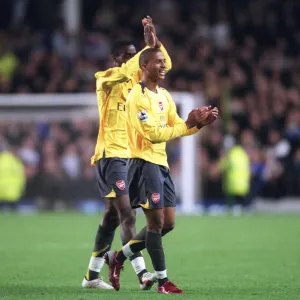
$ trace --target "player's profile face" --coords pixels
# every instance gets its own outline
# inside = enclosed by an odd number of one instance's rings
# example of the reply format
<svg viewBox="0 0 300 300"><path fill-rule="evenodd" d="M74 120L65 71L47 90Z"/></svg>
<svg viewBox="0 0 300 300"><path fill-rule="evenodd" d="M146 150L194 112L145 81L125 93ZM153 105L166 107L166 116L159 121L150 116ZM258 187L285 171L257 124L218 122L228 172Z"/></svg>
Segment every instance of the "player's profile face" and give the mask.
<svg viewBox="0 0 300 300"><path fill-rule="evenodd" d="M124 46L122 53L117 57L116 56L116 60L121 66L124 62L125 63L130 59L136 54L136 48L132 45L127 45L129 46Z"/></svg>
<svg viewBox="0 0 300 300"><path fill-rule="evenodd" d="M152 54L150 59L147 65L147 68L149 76L152 79L156 81L156 80L160 80L165 78L166 60L162 52L157 52Z"/></svg>

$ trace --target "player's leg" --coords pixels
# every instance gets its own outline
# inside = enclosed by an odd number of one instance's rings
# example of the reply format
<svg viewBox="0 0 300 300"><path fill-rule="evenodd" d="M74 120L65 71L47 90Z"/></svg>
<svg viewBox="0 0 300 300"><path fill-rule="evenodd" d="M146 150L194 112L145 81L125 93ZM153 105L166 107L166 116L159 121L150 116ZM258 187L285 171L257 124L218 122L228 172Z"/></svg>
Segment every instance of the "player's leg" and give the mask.
<svg viewBox="0 0 300 300"><path fill-rule="evenodd" d="M149 233L146 225L130 242L123 246L122 250L117 253L116 259L119 263L119 265L123 265L127 257L133 256L135 252L140 251L146 248L146 238L148 242L147 246L151 248L151 243L158 243L155 248L161 250L160 241L157 241L157 234ZM174 227L175 212L175 208L171 207L163 208L163 213L166 218L163 222L164 222L163 227L161 231L161 237L170 232ZM162 277L161 281L161 288L167 282L167 278L165 272L159 272L155 276ZM152 256L154 255L154 261L157 257L157 252L154 248L154 252ZM161 263L161 267L156 268L155 270L161 269L165 270L164 265ZM179 290L180 294L182 291L178 289L173 285L172 290L174 293L174 289ZM144 280L147 281L147 276L145 276ZM173 284L168 281L167 285ZM156 262L152 262L155 269L155 263ZM145 210L145 214L148 214L148 211ZM151 221L151 225L155 222ZM149 279L153 280L152 278ZM165 292L165 290L162 291Z"/></svg>
<svg viewBox="0 0 300 300"><path fill-rule="evenodd" d="M164 223L162 231L162 237L164 236L170 232L175 228L175 214L176 208L174 207L165 207L164 210Z"/></svg>
<svg viewBox="0 0 300 300"><path fill-rule="evenodd" d="M165 175L161 176L161 172L168 168L160 170L159 166L141 161L143 160L132 159L129 163L128 173L129 189L130 200L133 207L149 207L150 205L149 201L143 200L141 199L150 199L150 202L160 202L160 193L151 193L151 191L161 189L162 184L167 198L166 205L172 207L176 207L176 200L173 182L165 181ZM122 250L119 251L118 260L123 263L125 260L133 254L146 248L145 243L147 228L146 230L146 225L130 242L123 246ZM174 219L167 214L166 217L166 222L163 227L161 235L163 236L172 230L174 226ZM146 194L146 188L150 190L148 198ZM152 184L146 186L145 181L146 180Z"/></svg>
<svg viewBox="0 0 300 300"><path fill-rule="evenodd" d="M150 257L155 271L158 279L159 286L163 285L168 279L167 274L165 261L165 257L162 244L162 232L164 221L164 208L158 208L156 209L144 209L145 214L147 222L147 229L146 234L145 245Z"/></svg>
<svg viewBox="0 0 300 300"><path fill-rule="evenodd" d="M135 251L134 255L128 256L134 269L139 278L140 282L140 289L147 290L151 289L152 285L157 281L155 273L146 272L145 262L141 252L139 251ZM128 159L126 163L127 176L128 182L128 195L130 200L135 197L137 191L135 187L137 182L141 179L137 171L137 165L133 163L135 161ZM135 216L136 218L136 209L131 209ZM134 237L132 237L130 241L126 241L128 242L133 241ZM131 208L132 208L131 202L130 202ZM122 244L125 245L125 243Z"/></svg>
<svg viewBox="0 0 300 300"><path fill-rule="evenodd" d="M123 245L122 250L118 251L117 260L123 264L127 258L129 258L142 251L146 248L145 239L146 241L147 226L145 226L135 235L133 239L128 242L127 244ZM166 207L162 210L164 210L164 222L163 227L161 233L162 237L163 237L174 229L175 225L175 215L176 207Z"/></svg>
<svg viewBox="0 0 300 300"><path fill-rule="evenodd" d="M172 226L168 226L168 230L174 227L171 221L175 219L175 208L160 209L144 210L147 220L146 247L150 257L158 279L158 292L166 294L182 294L185 292L180 289L172 282L168 279L166 266L165 259L165 254L163 249L162 240L162 230L165 223L165 214L170 219L166 221Z"/></svg>
<svg viewBox="0 0 300 300"><path fill-rule="evenodd" d="M164 207L163 212L163 221L164 235L174 229L175 223L176 196L174 185L170 175L169 169L164 167L160 167L160 171L164 179L163 190L163 198L164 204L163 202ZM162 272L157 272L158 282L158 292L166 294L182 294L185 292L180 289L172 282L167 278L167 274L166 270ZM146 244L147 246L147 241Z"/></svg>
<svg viewBox="0 0 300 300"><path fill-rule="evenodd" d="M176 196L174 184L170 175L170 173L169 169L163 168L162 168L161 172L165 175L164 190L164 224L163 228L162 235L164 235L173 230L175 226L175 222L176 202Z"/></svg>
<svg viewBox="0 0 300 300"><path fill-rule="evenodd" d="M112 190L107 184L105 176L106 175L108 162L106 158L102 158L97 161L95 169L96 178L101 198L105 198L105 207L104 216L102 222L97 229L93 251L89 264L87 273L82 282L82 287L87 288L96 288L111 289L112 287L104 282L102 278L98 276L105 262L104 255L110 248L114 237L114 233L119 224L119 217L117 212L112 204L112 200L115 196L115 194Z"/></svg>
<svg viewBox="0 0 300 300"><path fill-rule="evenodd" d="M169 171L163 168L159 171L164 173L164 181L163 185L164 197L164 222L161 234L162 237L174 229L175 223L176 197L174 186L173 182L170 176ZM144 250L146 247L145 243L146 237L147 227L145 226L137 235L118 252L117 259L119 262L123 264L125 260L136 252ZM129 183L129 191L133 200L135 207L139 202L143 195L135 195L138 184L134 184L132 187ZM151 205L148 203L140 203L141 207L145 207ZM138 173L138 180L141 181L142 174ZM154 202L155 201L159 200L155 198L159 196L155 194L154 198ZM160 180L156 184L158 187L160 184ZM149 180L151 181L155 180L150 177ZM131 193L130 188L133 187L133 191ZM135 203L135 198L138 199ZM151 201L153 201L151 194ZM156 178L160 178L157 175Z"/></svg>
<svg viewBox="0 0 300 300"><path fill-rule="evenodd" d="M131 198L134 207L135 206L139 205L143 207L147 222L147 228L142 230L132 241L123 247L122 251L118 252L115 258L116 263L121 267L126 258L133 254L133 252L139 250L138 248L146 247L153 263L154 268L159 279L159 293L183 293L183 291L179 289L171 282L167 278L164 253L162 245L162 233L164 225L164 187L167 173L164 167L162 170L160 166L139 160L137 160L138 168L140 172L137 172L139 180L135 187L140 193ZM175 210L167 210L173 213L172 218L169 219L167 224L165 234L173 229ZM176 206L175 192L171 200L166 201L167 206Z"/></svg>
<svg viewBox="0 0 300 300"><path fill-rule="evenodd" d="M145 290L150 290L154 282L156 282L156 278L154 273L151 273L147 271L144 258L141 252L142 251L136 251L135 253L128 257L134 270L139 280L140 284L140 289ZM122 226L121 228L121 238L122 244L123 246L127 244L128 242L132 241L133 237L128 241L128 237L123 233ZM134 218L135 221L136 219L136 211L132 209L131 208ZM136 229L134 225L134 235L136 235Z"/></svg>
<svg viewBox="0 0 300 300"><path fill-rule="evenodd" d="M85 277L86 280L91 281L96 280L99 276L99 274L105 262L104 256L106 252L110 250L113 239L114 238L115 230L119 225L119 217L117 212L112 204L112 198L105 198L105 209L103 219L101 224L100 224L96 233L95 241L92 255L90 259L88 270Z"/></svg>
<svg viewBox="0 0 300 300"><path fill-rule="evenodd" d="M152 193L152 200L155 204L152 204L153 211L149 210L144 210L147 218L147 225L146 246L154 267L158 280L158 292L166 294L182 294L185 292L180 289L172 282L168 279L164 253L162 243L162 231L165 226L165 234L174 228L175 220L175 216L176 198L174 185L170 175L169 169L161 166L159 166L161 178L164 178L161 194L162 198L158 197L158 201L154 199ZM160 210L161 206L164 209Z"/></svg>
<svg viewBox="0 0 300 300"><path fill-rule="evenodd" d="M120 222L120 226L122 243L125 244L131 240L136 234L135 225L135 213L132 209L129 198L128 191L127 176L126 161L121 159L113 159L110 166L109 170L112 170L108 178L108 183L116 193L116 197L112 202L118 214ZM132 256L131 263L139 279L141 285L143 285L143 282L142 278L144 274L148 273L145 265L144 258L140 252ZM118 169L118 172L114 171Z"/></svg>

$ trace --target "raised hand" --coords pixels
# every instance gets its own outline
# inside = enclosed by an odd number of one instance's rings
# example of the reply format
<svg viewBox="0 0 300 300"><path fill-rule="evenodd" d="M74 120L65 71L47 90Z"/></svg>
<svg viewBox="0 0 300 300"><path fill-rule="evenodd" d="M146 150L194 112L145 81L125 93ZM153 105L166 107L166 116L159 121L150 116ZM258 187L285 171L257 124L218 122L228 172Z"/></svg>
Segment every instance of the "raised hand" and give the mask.
<svg viewBox="0 0 300 300"><path fill-rule="evenodd" d="M151 25L152 27L153 32L155 35L156 37L156 30L154 25L153 22L152 18L149 16L145 17L147 18L143 18L142 23L144 27L147 25Z"/></svg>
<svg viewBox="0 0 300 300"><path fill-rule="evenodd" d="M151 26L147 24L144 27L144 38L145 42L149 47L154 48L156 44L156 37L152 30L151 31Z"/></svg>
<svg viewBox="0 0 300 300"><path fill-rule="evenodd" d="M161 46L161 43L157 37L156 32L156 30L151 17L149 16L145 17L147 18L143 18L142 23L144 27L144 29L146 25L150 26L151 30L153 33L155 37L156 42L155 43L155 47L158 48Z"/></svg>

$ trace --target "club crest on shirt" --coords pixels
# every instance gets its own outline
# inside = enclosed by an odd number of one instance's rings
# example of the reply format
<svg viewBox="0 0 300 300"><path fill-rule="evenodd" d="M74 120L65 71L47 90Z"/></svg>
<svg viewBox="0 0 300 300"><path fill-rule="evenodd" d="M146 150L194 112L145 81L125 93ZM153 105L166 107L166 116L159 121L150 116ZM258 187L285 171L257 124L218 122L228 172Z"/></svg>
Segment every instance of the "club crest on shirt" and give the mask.
<svg viewBox="0 0 300 300"><path fill-rule="evenodd" d="M138 111L138 116L140 121L143 122L148 120L148 116L146 111L144 110L139 112Z"/></svg>
<svg viewBox="0 0 300 300"><path fill-rule="evenodd" d="M159 103L159 107L162 112L164 108L163 106L163 102L161 100Z"/></svg>
<svg viewBox="0 0 300 300"><path fill-rule="evenodd" d="M130 87L128 90L128 95L130 93L132 89Z"/></svg>
<svg viewBox="0 0 300 300"><path fill-rule="evenodd" d="M123 180L119 180L116 182L116 186L121 190L124 190L126 185L125 186L125 181Z"/></svg>
<svg viewBox="0 0 300 300"><path fill-rule="evenodd" d="M160 201L160 194L158 193L153 193L151 197L153 202L156 204L157 203Z"/></svg>

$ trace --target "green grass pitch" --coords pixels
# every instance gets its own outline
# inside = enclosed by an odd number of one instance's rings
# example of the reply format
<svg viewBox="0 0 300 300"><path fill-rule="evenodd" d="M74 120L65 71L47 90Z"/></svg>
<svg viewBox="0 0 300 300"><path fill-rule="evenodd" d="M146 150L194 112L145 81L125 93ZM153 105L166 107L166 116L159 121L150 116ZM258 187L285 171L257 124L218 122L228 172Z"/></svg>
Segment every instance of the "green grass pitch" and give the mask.
<svg viewBox="0 0 300 300"><path fill-rule="evenodd" d="M0 214L0 299L12 300L17 299L54 299L71 300L116 299L120 300L131 299L162 299L166 297L175 297L185 299L218 300L270 299L275 300L291 300L300 299L300 215L259 215L239 217L223 216L224 217L178 216L176 229L164 238L164 245L167 261L169 278L185 290L185 295L158 295L155 287L150 291L139 291L136 277L129 262L125 263L125 269L121 274L121 288L120 292L86 289L81 289L81 281L85 273L91 253L94 236L100 217L95 215L71 214L58 213L27 216L11 214L6 215ZM137 225L138 230L144 223L144 217L139 215ZM119 235L117 233L113 249L120 246ZM144 252L149 270L153 270L148 255ZM102 273L107 280L107 266Z"/></svg>

